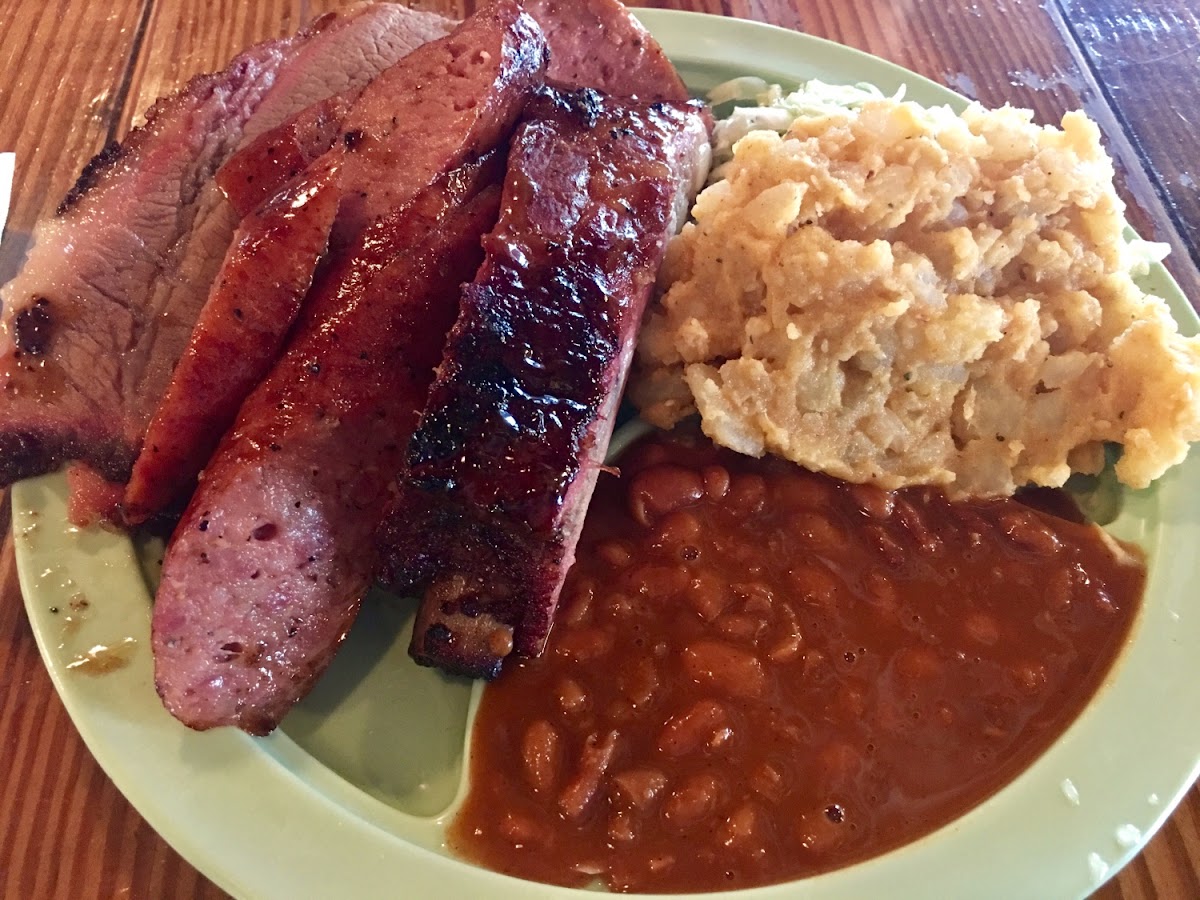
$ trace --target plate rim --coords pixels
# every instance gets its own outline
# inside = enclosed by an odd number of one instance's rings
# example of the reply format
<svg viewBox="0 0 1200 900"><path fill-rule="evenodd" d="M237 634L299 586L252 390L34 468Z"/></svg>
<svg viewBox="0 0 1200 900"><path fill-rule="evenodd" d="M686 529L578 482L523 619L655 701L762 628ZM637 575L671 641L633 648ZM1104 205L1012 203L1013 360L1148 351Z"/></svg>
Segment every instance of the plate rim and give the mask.
<svg viewBox="0 0 1200 900"><path fill-rule="evenodd" d="M14 485L12 526L22 593L38 647L59 696L92 755L124 795L162 837L203 874L235 897L287 897L318 892L321 884L367 897L395 892L398 876L408 889L438 891L438 895L562 898L576 891L510 878L439 854L380 827L389 815L370 818L355 814L304 779L330 772L314 759L307 766L296 744L280 732L264 741L226 730L201 734L186 731L165 713L151 693L153 709L134 710L130 721L120 721L129 709L88 707L96 698L80 685L98 685L66 670L54 647L56 622L46 620L44 556L36 547L52 491L61 489L61 476L47 476ZM928 865L931 846L980 829L979 819L1047 778L1042 772L1060 769L1063 741L1092 719L1103 698L1095 701L1057 744L993 798L930 836L860 864L796 882L718 894L763 900L804 895L812 899L857 896L910 880L923 893L953 890L944 878L959 871L952 865L932 874ZM757 70L773 68L776 59L832 54L945 98L945 102L960 107L969 101L947 87L881 58L825 39L763 23L685 11L637 9L636 13L676 61L714 62L714 56L697 56L696 47L729 46L752 40ZM1069 896L1083 896L1097 888L1145 845L1200 773L1200 754L1193 752L1188 776L1143 819L1138 842L1117 852L1105 846L1103 877L1070 877L1053 882ZM1010 896L1021 887L1010 880L996 893L996 878L1011 877L1016 867L1000 846L990 884L979 883L979 869L960 883L991 891L987 896ZM147 761L112 743L114 735L157 736L141 750L176 751L175 759ZM1177 493L1150 492L1163 500L1162 516L1180 515L1184 536L1200 539L1200 531ZM89 560L120 578L123 553L133 563L129 538L114 535L109 553ZM263 829L263 822L229 812L246 795L241 779L251 779L256 789L248 807L280 827ZM144 684L144 675L134 667L104 676L104 688ZM179 802L166 800L180 777L189 782L182 793L194 806L187 817L179 817ZM288 863L268 873L254 867L254 855ZM214 843L242 843L231 868L229 854L214 852ZM171 770L170 783L146 783L149 772L157 779L163 770ZM1124 657L1115 666L1109 682L1118 681L1127 661ZM149 597L143 585L144 611L148 635ZM1168 487L1184 477L1176 471L1165 476ZM1076 860L1080 873L1089 875L1087 859ZM1089 799L1081 808L1084 816L1096 812ZM1135 628L1140 637L1146 616L1144 610ZM378 860L379 866L363 866L364 857ZM1048 887L1043 878L1024 886ZM204 813L199 830L192 812Z"/></svg>

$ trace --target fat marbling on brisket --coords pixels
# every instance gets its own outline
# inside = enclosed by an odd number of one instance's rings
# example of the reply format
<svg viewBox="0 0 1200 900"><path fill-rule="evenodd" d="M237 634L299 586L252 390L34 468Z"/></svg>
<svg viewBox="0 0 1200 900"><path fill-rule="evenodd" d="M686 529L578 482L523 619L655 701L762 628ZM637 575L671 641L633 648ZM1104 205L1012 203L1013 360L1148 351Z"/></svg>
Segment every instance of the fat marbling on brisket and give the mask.
<svg viewBox="0 0 1200 900"><path fill-rule="evenodd" d="M439 372L409 449L407 474L380 535L386 581L402 587L427 583L410 650L416 660L474 676L494 676L507 653L540 654L607 444L640 319L668 241L707 171L708 126L700 104L626 102L583 89L575 92L546 91L532 103L512 143L500 223L485 239L486 259L474 282L465 289Z"/></svg>
<svg viewBox="0 0 1200 900"><path fill-rule="evenodd" d="M54 216L35 227L33 246L20 274L0 291L0 485L52 470L68 459L84 459L112 481L127 478L146 426L157 405L231 239L238 218L211 179L215 171L236 148L324 97L361 85L415 47L446 32L445 19L383 3L325 17L297 35L260 44L235 58L223 72L197 77L177 93L154 104L142 125L91 161Z"/></svg>

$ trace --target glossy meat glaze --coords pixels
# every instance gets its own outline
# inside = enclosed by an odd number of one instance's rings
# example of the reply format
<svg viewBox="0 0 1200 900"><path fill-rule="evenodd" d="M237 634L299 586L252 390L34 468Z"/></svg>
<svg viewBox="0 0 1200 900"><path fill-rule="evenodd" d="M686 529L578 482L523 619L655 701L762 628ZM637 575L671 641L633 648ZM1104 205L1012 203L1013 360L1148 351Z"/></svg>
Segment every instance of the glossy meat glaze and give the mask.
<svg viewBox="0 0 1200 900"><path fill-rule="evenodd" d="M707 169L708 123L699 105L625 102L584 91L543 93L530 107L512 144L500 223L485 241L487 258L474 283L466 288L440 371L410 448L408 477L380 536L385 550L385 581L404 586L428 582L411 649L418 661L477 676L494 676L507 653L539 654L598 471L605 454L638 326L666 246Z"/></svg>
<svg viewBox="0 0 1200 900"><path fill-rule="evenodd" d="M156 413L150 423L123 498L122 513L127 525L139 524L193 488L196 477L235 418L243 401L269 372L312 284L315 270L324 252L340 199L339 163L314 169L243 220Z"/></svg>
<svg viewBox="0 0 1200 900"><path fill-rule="evenodd" d="M258 735L269 732L321 674L352 623L376 568L370 543L432 375L432 364L418 364L430 346L437 347L454 316L457 287L480 263L479 239L498 214L499 187L486 187L489 173L476 166L453 193L435 189L370 230L338 279L310 303L298 335L269 376L245 402L237 422L219 446L168 548L153 616L156 687L171 714L195 729L231 724Z"/></svg>
<svg viewBox="0 0 1200 900"><path fill-rule="evenodd" d="M541 82L547 54L537 26L513 0L499 0L444 39L423 48L373 82L346 117L342 174L343 198L337 218L346 235L365 225L348 250L333 261L306 303L284 356L246 402L212 458L168 549L153 615L156 683L168 710L194 729L230 724L254 733L269 732L324 669L350 626L376 568L371 542L456 310L458 286L472 275L482 255L478 239L496 221L498 192L486 187L501 176L502 161L492 150L505 144L531 91Z"/></svg>
<svg viewBox="0 0 1200 900"><path fill-rule="evenodd" d="M126 496L129 521L139 522L188 489L244 400L270 370L301 307L314 270L329 238L340 251L353 242L367 224L406 204L455 167L501 142L510 130L524 96L544 67L544 45L535 25L512 0L506 0L466 22L444 39L424 45L384 72L359 95L340 122L340 137L261 212L245 218L150 428ZM272 182L280 173L269 165L269 157L255 183ZM252 145L247 151L253 159L259 147ZM296 119L311 120L308 110Z"/></svg>

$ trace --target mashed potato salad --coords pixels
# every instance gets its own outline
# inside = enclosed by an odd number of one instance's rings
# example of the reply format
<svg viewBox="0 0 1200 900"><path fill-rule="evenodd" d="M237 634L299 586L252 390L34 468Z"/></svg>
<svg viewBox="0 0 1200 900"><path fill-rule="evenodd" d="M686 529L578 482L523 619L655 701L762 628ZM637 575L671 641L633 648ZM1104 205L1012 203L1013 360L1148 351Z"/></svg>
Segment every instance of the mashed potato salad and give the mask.
<svg viewBox="0 0 1200 900"><path fill-rule="evenodd" d="M768 451L840 478L894 488L917 484L942 485L951 496L1007 495L1023 484L1061 485L1072 471L1099 471L1106 441L1123 445L1115 474L1127 485L1141 488L1185 456L1189 441L1200 439L1200 338L1181 337L1164 301L1141 291L1132 279L1166 248L1124 238L1123 205L1112 188L1113 170L1095 124L1080 111L1065 115L1060 128L1036 126L1028 110L927 108L870 90L810 83L789 97L760 82L741 78L713 97L715 103L751 89L762 108L739 108L718 126L716 180L697 198L692 221L674 241L662 272L662 293L646 315L632 395L644 418L665 428L698 410L704 431L717 442L756 457Z"/></svg>

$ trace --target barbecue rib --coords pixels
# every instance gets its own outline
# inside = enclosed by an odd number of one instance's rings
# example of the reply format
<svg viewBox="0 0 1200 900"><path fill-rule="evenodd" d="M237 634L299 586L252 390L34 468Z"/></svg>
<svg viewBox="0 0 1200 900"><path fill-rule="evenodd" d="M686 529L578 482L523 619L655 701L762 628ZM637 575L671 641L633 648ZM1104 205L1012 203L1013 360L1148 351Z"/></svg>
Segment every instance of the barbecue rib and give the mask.
<svg viewBox="0 0 1200 900"><path fill-rule="evenodd" d="M111 144L88 165L54 217L38 224L24 270L0 293L0 484L52 470L67 459L85 459L108 479L123 482L235 229L236 217L212 181L212 174L242 141L250 140L324 97L362 85L416 45L445 32L445 19L385 4L362 7L343 16L326 16L299 35L258 45L235 58L224 72L197 77L179 92L154 104L144 125L130 132L122 144Z"/></svg>
<svg viewBox="0 0 1200 900"><path fill-rule="evenodd" d="M476 676L494 676L509 651L535 656L541 651L609 436L640 319L669 239L707 170L708 128L699 104L623 103L591 91L547 92L530 106L511 146L501 221L485 241L486 259L474 283L466 288L439 373L409 450L409 471L380 536L386 581L402 587L429 581L410 650L418 661Z"/></svg>

